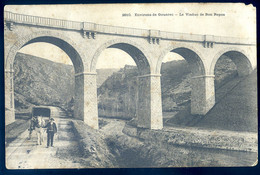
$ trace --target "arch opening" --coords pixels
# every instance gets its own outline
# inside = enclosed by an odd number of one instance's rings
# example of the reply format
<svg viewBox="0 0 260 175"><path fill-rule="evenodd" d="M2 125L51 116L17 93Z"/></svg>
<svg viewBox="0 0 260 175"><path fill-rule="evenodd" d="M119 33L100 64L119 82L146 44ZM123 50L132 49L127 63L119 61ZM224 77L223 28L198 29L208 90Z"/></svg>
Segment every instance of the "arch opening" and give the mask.
<svg viewBox="0 0 260 175"><path fill-rule="evenodd" d="M21 113L29 113L32 106L37 105L54 106L58 109L64 112L71 117L73 116L72 102L73 102L75 89L74 88L75 84L74 79L74 70L72 65L65 64L56 62L52 59L44 58L28 54L25 54L27 49L36 49L39 42L32 44L28 44L21 48L20 51L16 55L14 62L14 105L16 114ZM58 50L58 48L51 44L45 45L46 48L53 50ZM70 58L62 57L63 61L72 64ZM63 50L60 54L67 55Z"/></svg>
<svg viewBox="0 0 260 175"><path fill-rule="evenodd" d="M184 47L180 46L182 47L175 47L168 49L165 51L163 53L160 57L157 64L156 70L159 74L161 71L161 65L167 54L171 52L171 53L175 53L181 56L188 64L193 75L194 76L204 75L205 74L205 70L201 54L196 50L194 48Z"/></svg>
<svg viewBox="0 0 260 175"><path fill-rule="evenodd" d="M96 63L97 79L97 83L100 84L99 80L102 76L102 72L108 76L106 80L98 88L97 97L98 95L98 116L108 118L117 118L122 119L129 120L136 117L137 113L138 84L138 75L145 75L150 73L150 67L146 58L144 54L137 47L127 43L116 43L106 47L99 55ZM115 63L108 62L112 69L113 73L109 73L102 69L101 62L104 61L110 61L112 60L117 62ZM112 74L109 77L108 74Z"/></svg>
<svg viewBox="0 0 260 175"><path fill-rule="evenodd" d="M163 112L163 116L166 125L184 125L189 123L191 112L192 92L194 88L193 81L194 81L193 77L205 75L204 65L201 59L200 54L193 50L189 48L183 47L178 47L173 49L166 55L162 58L162 62L160 70L161 76L162 105ZM171 61L164 62L164 61L170 53L173 58L171 59L167 59Z"/></svg>
<svg viewBox="0 0 260 175"><path fill-rule="evenodd" d="M238 131L242 132L257 132L257 125L256 127L257 120L257 110L256 112L257 104L257 72L253 71L250 59L243 51L236 50L232 50L224 51L217 54L213 63L212 70L215 76L215 82L213 88L215 88L215 92L216 106L212 110L207 116L207 118L212 118L212 121L208 124L213 128L220 128L226 130ZM220 121L216 124L213 122L217 120Z"/></svg>
<svg viewBox="0 0 260 175"><path fill-rule="evenodd" d="M138 45L137 47L135 43L133 43L129 42L129 43L117 41L113 41L112 43L110 42L108 42L103 45L99 48L95 54L91 64L91 71L95 71L96 70L96 66L98 59L98 58L103 51L108 48L112 48L119 49L123 51L132 57L136 64L138 69L139 75L149 74L150 72L150 66L148 60L148 58L140 48Z"/></svg>
<svg viewBox="0 0 260 175"><path fill-rule="evenodd" d="M6 60L6 67L11 71L6 73L6 87L10 87L6 93L6 111L13 111L10 118L12 118L9 123L15 121L15 113L24 110L29 110L32 105L46 105L59 107L64 113L61 115L66 115L73 116L73 106L75 93L77 93L74 88L75 84L74 75L79 72L83 72L84 68L82 60L79 54L71 44L61 38L50 36L37 36L27 40L24 39L18 40L14 47L12 47ZM20 53L20 51L37 44L44 43L53 47L59 48L70 59L65 62L72 62L73 66L69 65L63 70L63 65L42 59ZM23 66L17 64L17 59L25 60L26 61ZM17 86L17 83L26 85L21 88ZM25 59L26 57L30 57L31 62ZM29 90L34 88L34 92ZM65 78L70 78L69 81ZM27 79L29 81L23 81ZM18 91L22 91L19 94ZM27 105L23 105L24 102ZM68 84L69 86L64 86Z"/></svg>
<svg viewBox="0 0 260 175"><path fill-rule="evenodd" d="M239 76L244 76L250 74L250 73L252 70L252 66L249 60L248 56L247 56L243 53L239 51L231 50L232 51L227 51L221 54L217 55L217 56L213 61L211 69L211 73L214 73L216 66L217 63L220 58L227 57L232 60L232 62L236 65L237 71Z"/></svg>
<svg viewBox="0 0 260 175"><path fill-rule="evenodd" d="M182 47L184 48L178 48L171 50L171 52L176 53L183 57L187 62L190 70L192 74L192 76L197 76L206 74L205 73L204 66L202 61L198 54L192 50Z"/></svg>
<svg viewBox="0 0 260 175"><path fill-rule="evenodd" d="M30 44L34 43L38 43L40 42L52 44L58 47L66 53L71 60L73 64L75 73L79 73L84 71L84 69L82 59L79 54L75 49L75 48L68 43L61 39L48 36L41 36L43 37L38 37L33 39L26 43L21 47L23 47Z"/></svg>
<svg viewBox="0 0 260 175"><path fill-rule="evenodd" d="M214 86L216 93L216 102L218 102L225 94L221 93L221 90L226 89L226 91L229 91L231 87L233 87L238 84L239 81L240 83L241 78L248 75L252 72L252 67L250 62L246 55L238 51L229 51L222 53L216 60L216 62L213 62L214 68L215 82L215 86Z"/></svg>

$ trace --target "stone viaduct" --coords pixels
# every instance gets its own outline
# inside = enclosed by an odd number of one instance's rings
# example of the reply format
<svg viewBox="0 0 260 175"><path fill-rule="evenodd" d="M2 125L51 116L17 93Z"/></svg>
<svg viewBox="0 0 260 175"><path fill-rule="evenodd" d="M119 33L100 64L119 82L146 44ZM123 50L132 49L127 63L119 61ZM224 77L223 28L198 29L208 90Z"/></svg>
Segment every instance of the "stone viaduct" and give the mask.
<svg viewBox="0 0 260 175"><path fill-rule="evenodd" d="M41 17L18 14L10 12L4 12L4 22L5 30L4 34L5 58L4 62L5 70L5 119L7 125L15 120L13 69L14 60L17 53L21 48L29 44L37 42L44 42L56 45L64 51L70 58L74 66L75 74L75 98L74 117L81 119L88 125L93 128L98 129L98 112L97 97L96 74L96 64L100 54L107 48L115 48L123 50L131 56L137 65L139 73L138 80L138 87L137 114L139 127L154 129L163 129L161 91L160 72L162 61L166 54L170 52L174 52L180 55L189 63L193 78L191 84L192 89L191 98L191 114L205 115L214 105L215 101L214 72L215 64L222 55L226 55L236 64L239 75L242 76L248 75L257 66L256 49L256 41L248 39L203 35L177 33L160 31L102 25L93 23L70 21Z"/></svg>

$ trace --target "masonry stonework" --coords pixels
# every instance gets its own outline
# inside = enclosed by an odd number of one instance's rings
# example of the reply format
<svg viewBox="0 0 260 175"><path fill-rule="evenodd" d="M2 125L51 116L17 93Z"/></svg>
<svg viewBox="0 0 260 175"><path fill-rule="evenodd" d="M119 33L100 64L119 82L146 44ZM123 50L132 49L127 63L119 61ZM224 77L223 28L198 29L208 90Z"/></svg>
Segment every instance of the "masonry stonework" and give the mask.
<svg viewBox="0 0 260 175"><path fill-rule="evenodd" d="M192 78L192 82L191 101L191 113L195 115L204 115L214 106L215 102L215 92L214 81L214 77L213 75L210 75L206 76L197 76Z"/></svg>
<svg viewBox="0 0 260 175"><path fill-rule="evenodd" d="M9 12L5 12L4 17L5 30L4 34L5 48L5 105L6 125L15 120L13 77L12 69L15 56L20 49L26 45L37 42L44 42L56 45L66 52L72 61L75 72L75 98L74 117L83 120L87 125L98 130L97 86L96 88L96 63L101 52L108 48L116 48L124 51L130 55L136 63L138 68L139 76L137 108L138 126L143 128L158 129L163 129L162 115L161 92L160 72L162 61L165 55L170 52L174 52L180 55L190 63L194 78L192 79L191 114L205 115L215 104L214 76L215 63L224 54L232 59L237 66L240 75L248 75L252 70L256 68L256 41L247 39L215 36L186 34L170 32L164 32L157 30L149 30L110 26L84 22L67 21L63 20L61 24L58 19L29 16L25 18L20 18L24 15Z"/></svg>
<svg viewBox="0 0 260 175"><path fill-rule="evenodd" d="M13 71L11 70L7 70L9 71L5 71L5 114L6 118L5 123L7 125L15 121L15 113L14 98L14 94L13 75Z"/></svg>
<svg viewBox="0 0 260 175"><path fill-rule="evenodd" d="M137 109L138 127L145 128L151 128L151 112L150 107L151 95L150 91L151 87L150 80L150 76L142 76L138 77L138 91Z"/></svg>
<svg viewBox="0 0 260 175"><path fill-rule="evenodd" d="M84 74L84 103L83 101L84 107L84 116L83 121L89 126L95 129L97 129L99 128L98 121L98 112L97 95L97 91L96 78L96 74L86 73L88 74Z"/></svg>

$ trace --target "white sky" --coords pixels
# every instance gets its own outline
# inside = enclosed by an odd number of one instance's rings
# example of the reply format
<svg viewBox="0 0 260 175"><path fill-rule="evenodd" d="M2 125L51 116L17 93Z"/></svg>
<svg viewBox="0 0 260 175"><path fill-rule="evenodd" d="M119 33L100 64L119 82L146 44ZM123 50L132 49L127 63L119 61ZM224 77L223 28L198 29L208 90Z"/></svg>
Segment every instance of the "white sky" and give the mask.
<svg viewBox="0 0 260 175"><path fill-rule="evenodd" d="M256 10L252 5L246 6L243 4L208 4L204 3L198 4L187 4L183 3L181 4L120 4L106 4L84 5L34 5L6 6L4 11L9 11L17 13L68 20L79 21L92 22L100 24L149 29L155 29L163 31L178 32L184 33L201 34L248 38L256 38ZM21 52L49 59L53 61L71 64L70 60L64 52L55 46L44 43L37 43L26 46L20 50ZM131 57L122 51L117 49L106 49L100 56L98 61L97 68L117 68L122 67L126 64L134 65L134 63ZM134 13L172 13L176 14L183 13L221 13L226 15L224 17L178 16L174 16L162 17L158 16L154 17L138 17L134 16ZM175 54L168 54L164 60L181 59ZM105 59L115 60L113 65L107 65ZM131 13L132 17L122 17L122 13ZM41 48L42 52L34 52L34 47L38 47Z"/></svg>

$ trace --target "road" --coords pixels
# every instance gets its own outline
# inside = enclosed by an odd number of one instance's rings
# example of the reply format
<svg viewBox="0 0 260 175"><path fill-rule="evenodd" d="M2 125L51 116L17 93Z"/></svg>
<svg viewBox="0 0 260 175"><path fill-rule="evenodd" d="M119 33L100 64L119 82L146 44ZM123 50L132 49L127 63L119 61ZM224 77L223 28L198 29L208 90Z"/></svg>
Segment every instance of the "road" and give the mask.
<svg viewBox="0 0 260 175"><path fill-rule="evenodd" d="M144 165L147 167L164 167L207 166L254 166L257 159L257 152L236 151L216 149L211 149L188 146L177 146L165 141L163 138L167 140L173 136L164 132L158 134L161 139L149 140L153 137L146 136L146 134L139 133L149 139L146 143L145 139L142 143L134 137L130 137L121 132L125 125L125 121L114 119L102 119L105 124L101 126L99 132L105 133L100 135L95 135L86 140L91 142L81 142L76 139L88 138L88 132L93 132L89 129L82 131L83 134L79 135L74 134L70 119L62 118L55 118L58 128L58 132L55 138L54 147L46 148L46 133L43 145L36 145L37 141L35 132L31 140L27 140L28 135L28 131L23 132L19 137L9 144L6 150L6 164L8 169L40 169L77 168L100 167L108 167L107 161L114 162L110 167L138 167ZM164 131L172 132L178 129L178 138L183 139L180 134L189 132L194 135L203 134L201 130L193 128L179 128L165 127ZM85 155L79 147L77 143L86 143L84 148L88 148L94 145L97 154L89 155ZM231 135L230 131L219 131L221 135ZM136 160L146 161L147 165L137 162ZM104 142L98 142L100 139L104 139ZM234 135L240 134L233 131ZM215 135L213 131L211 135ZM163 134L166 134L164 138Z"/></svg>
<svg viewBox="0 0 260 175"><path fill-rule="evenodd" d="M28 135L28 131L23 132L17 139L10 143L6 150L6 167L9 169L32 169L55 168L80 168L81 166L68 158L61 158L56 154L61 150L63 152L67 150L72 150L69 148L74 148L77 146L77 142L75 139L74 134L71 129L70 119L60 118L56 118L55 121L56 122L58 131L54 138L54 147L46 148L47 142L47 132L44 133L44 141L42 145L37 145L37 137L35 131L32 135L32 138L29 140L27 139Z"/></svg>

